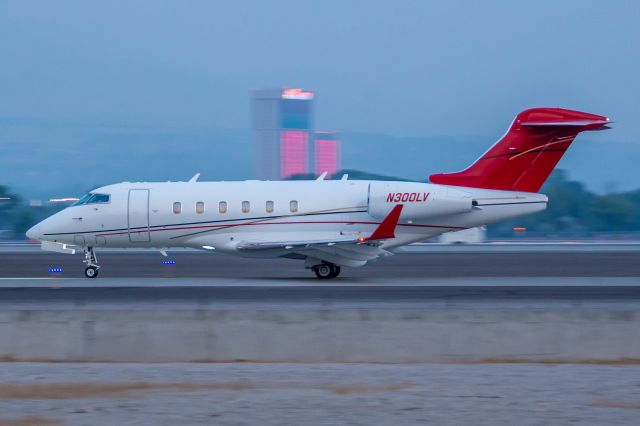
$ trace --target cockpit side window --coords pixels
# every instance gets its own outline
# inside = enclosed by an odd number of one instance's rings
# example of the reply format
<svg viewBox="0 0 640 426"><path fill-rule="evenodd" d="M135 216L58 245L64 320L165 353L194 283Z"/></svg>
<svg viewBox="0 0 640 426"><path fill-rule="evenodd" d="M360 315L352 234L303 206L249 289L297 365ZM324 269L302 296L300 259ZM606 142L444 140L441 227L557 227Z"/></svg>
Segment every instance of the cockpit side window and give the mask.
<svg viewBox="0 0 640 426"><path fill-rule="evenodd" d="M71 205L73 206L86 204L89 199L91 198L92 194L89 194L91 193L85 195Z"/></svg>
<svg viewBox="0 0 640 426"><path fill-rule="evenodd" d="M85 195L73 204L73 206L89 204L104 204L110 202L110 194L98 194L90 193Z"/></svg>
<svg viewBox="0 0 640 426"><path fill-rule="evenodd" d="M93 194L92 196L87 203L88 204L105 203L109 203L110 199L110 195L106 194Z"/></svg>

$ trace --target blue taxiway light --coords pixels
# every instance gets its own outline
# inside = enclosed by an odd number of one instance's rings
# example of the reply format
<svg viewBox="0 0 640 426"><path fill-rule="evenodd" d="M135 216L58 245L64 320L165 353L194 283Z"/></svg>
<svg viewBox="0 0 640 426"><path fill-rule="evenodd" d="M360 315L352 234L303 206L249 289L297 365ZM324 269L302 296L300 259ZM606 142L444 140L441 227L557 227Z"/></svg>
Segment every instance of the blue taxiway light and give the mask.
<svg viewBox="0 0 640 426"><path fill-rule="evenodd" d="M175 265L176 263L176 261L174 260L166 260L162 261L162 264L165 265Z"/></svg>
<svg viewBox="0 0 640 426"><path fill-rule="evenodd" d="M51 273L59 273L63 272L63 269L58 267L53 267L55 268L49 268L48 272Z"/></svg>

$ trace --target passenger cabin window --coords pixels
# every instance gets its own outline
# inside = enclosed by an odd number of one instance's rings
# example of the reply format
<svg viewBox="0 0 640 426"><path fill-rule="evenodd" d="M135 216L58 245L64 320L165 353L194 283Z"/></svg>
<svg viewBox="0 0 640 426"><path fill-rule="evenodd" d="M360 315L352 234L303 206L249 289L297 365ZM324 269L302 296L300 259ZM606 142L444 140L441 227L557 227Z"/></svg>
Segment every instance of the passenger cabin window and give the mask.
<svg viewBox="0 0 640 426"><path fill-rule="evenodd" d="M223 214L227 212L227 205L226 201L220 201L219 204L219 213Z"/></svg>
<svg viewBox="0 0 640 426"><path fill-rule="evenodd" d="M249 201L243 201L242 204L242 212L245 213L249 213L250 209L250 205Z"/></svg>
<svg viewBox="0 0 640 426"><path fill-rule="evenodd" d="M290 212L297 212L298 210L298 202L297 200L293 200L291 201L290 202Z"/></svg>
<svg viewBox="0 0 640 426"><path fill-rule="evenodd" d="M266 201L266 212L268 213L272 213L274 210L274 202L272 201Z"/></svg>
<svg viewBox="0 0 640 426"><path fill-rule="evenodd" d="M90 193L85 195L73 204L72 205L99 204L104 204L110 202L110 194L98 194Z"/></svg>
<svg viewBox="0 0 640 426"><path fill-rule="evenodd" d="M173 213L176 214L180 214L181 212L181 202L174 202L173 205Z"/></svg>
<svg viewBox="0 0 640 426"><path fill-rule="evenodd" d="M199 200L196 204L196 212L197 214L201 214L204 213L205 209L205 205L204 202L200 201Z"/></svg>

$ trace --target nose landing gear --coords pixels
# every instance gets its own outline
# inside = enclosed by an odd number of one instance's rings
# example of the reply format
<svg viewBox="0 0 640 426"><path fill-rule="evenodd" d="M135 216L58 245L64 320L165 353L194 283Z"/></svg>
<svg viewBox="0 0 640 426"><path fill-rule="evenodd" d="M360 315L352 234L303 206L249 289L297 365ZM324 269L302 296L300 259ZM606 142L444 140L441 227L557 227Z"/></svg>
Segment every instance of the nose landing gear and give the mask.
<svg viewBox="0 0 640 426"><path fill-rule="evenodd" d="M335 278L339 275L341 270L340 266L328 262L324 262L311 268L319 279L328 279Z"/></svg>
<svg viewBox="0 0 640 426"><path fill-rule="evenodd" d="M85 260L82 261L87 265L84 272L86 278L97 278L100 267L97 263L97 257L94 252L93 247L86 247L84 252L85 256Z"/></svg>

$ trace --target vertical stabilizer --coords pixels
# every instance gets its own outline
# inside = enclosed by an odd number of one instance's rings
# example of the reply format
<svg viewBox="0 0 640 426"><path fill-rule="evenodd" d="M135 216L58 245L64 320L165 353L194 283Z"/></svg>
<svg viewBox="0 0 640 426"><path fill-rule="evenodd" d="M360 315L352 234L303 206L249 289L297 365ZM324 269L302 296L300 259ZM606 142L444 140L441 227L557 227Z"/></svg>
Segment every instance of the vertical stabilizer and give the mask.
<svg viewBox="0 0 640 426"><path fill-rule="evenodd" d="M505 135L472 165L462 172L434 174L430 176L430 181L435 184L502 190L511 190L537 192L578 134L583 131L605 129L610 122L607 117L559 108L536 108L523 111L518 115Z"/></svg>

